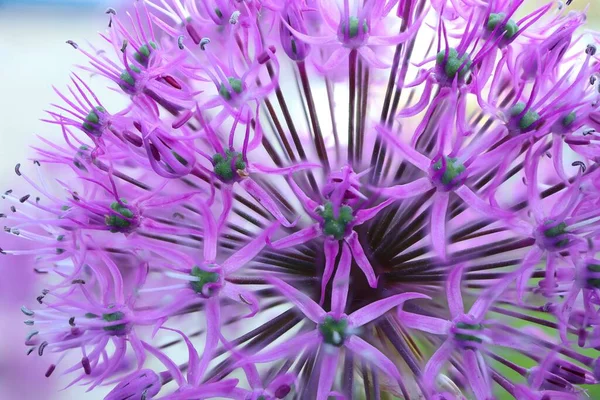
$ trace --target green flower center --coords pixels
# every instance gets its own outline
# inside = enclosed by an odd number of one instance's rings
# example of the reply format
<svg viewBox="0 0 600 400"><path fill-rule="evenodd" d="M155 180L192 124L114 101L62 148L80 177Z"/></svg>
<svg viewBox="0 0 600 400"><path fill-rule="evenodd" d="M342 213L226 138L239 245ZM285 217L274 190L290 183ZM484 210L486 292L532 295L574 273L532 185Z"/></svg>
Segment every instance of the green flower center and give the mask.
<svg viewBox="0 0 600 400"><path fill-rule="evenodd" d="M335 216L331 202L328 202L316 212L323 218L322 229L325 234L339 240L343 239L346 234L348 226L354 219L352 208L346 205L339 207L337 219Z"/></svg>
<svg viewBox="0 0 600 400"><path fill-rule="evenodd" d="M522 130L526 130L529 128L540 119L540 115L536 111L529 109L525 114L521 116L517 123L518 127ZM519 116L525 110L526 104L522 102L518 102L517 104L513 106L510 110L510 114L513 119Z"/></svg>
<svg viewBox="0 0 600 400"><path fill-rule="evenodd" d="M469 341L478 343L482 343L483 341L477 334L483 330L483 324L472 324L461 322L459 322L455 325L457 329L462 330L473 331L473 334L465 333L455 333L455 338L459 340L465 341Z"/></svg>
<svg viewBox="0 0 600 400"><path fill-rule="evenodd" d="M348 323L346 318L342 318L337 320L330 316L326 316L323 321L319 324L318 329L322 336L325 343L338 347L342 346L346 338L349 336L347 331Z"/></svg>
<svg viewBox="0 0 600 400"><path fill-rule="evenodd" d="M567 115L562 119L562 123L563 127L568 127L575 121L576 117L576 113L573 111Z"/></svg>
<svg viewBox="0 0 600 400"><path fill-rule="evenodd" d="M543 234L545 238L550 239L556 239L561 236L566 234L567 224L564 222L555 225L554 224L555 221L549 220L544 223L544 225L554 225L548 228L543 228ZM551 245L557 248L565 247L569 242L568 238L564 238L557 241L552 241Z"/></svg>
<svg viewBox="0 0 600 400"><path fill-rule="evenodd" d="M486 27L488 31L492 32L496 29L498 25L502 23L506 17L506 14L502 13L491 13L488 19ZM503 32L505 38L510 39L515 36L519 29L519 28L515 21L511 19L509 19L504 26L499 29L499 32Z"/></svg>
<svg viewBox="0 0 600 400"><path fill-rule="evenodd" d="M245 162L243 160L242 154L238 152L230 150L225 150L225 156L218 153L213 156L214 173L223 181L228 182L232 181L237 174L237 171L244 171L247 167Z"/></svg>
<svg viewBox="0 0 600 400"><path fill-rule="evenodd" d="M109 206L116 213L114 214L105 216L105 224L111 228L111 232L117 232L121 230L129 228L131 225L131 221L127 220L134 218L134 213L128 208L118 202L114 202ZM127 201L122 200L123 204Z"/></svg>
<svg viewBox="0 0 600 400"><path fill-rule="evenodd" d="M431 166L434 171L440 171L444 168L442 176L439 180L444 185L449 185L456 182L453 181L467 169L462 163L459 163L457 158L448 157L444 157L445 163L445 167L441 158Z"/></svg>
<svg viewBox="0 0 600 400"><path fill-rule="evenodd" d="M190 284L191 288L197 293L202 294L206 294L204 291L204 286L209 283L214 283L219 281L219 274L215 272L204 271L197 266L194 266L189 274L194 277L198 278L198 281L191 281Z"/></svg>
<svg viewBox="0 0 600 400"><path fill-rule="evenodd" d="M147 44L143 44L145 45L140 46L139 51L134 53L133 56L136 61L145 66L147 66L149 57L152 51L152 49L156 50L158 47L156 43L152 41L151 41Z"/></svg>
<svg viewBox="0 0 600 400"><path fill-rule="evenodd" d="M121 82L122 81L119 85L120 85L122 89L126 90L130 89L125 84L129 85L130 87L134 87L136 82L134 77L130 74L128 70L125 70L121 73L120 78ZM138 67L134 65L129 65L129 69L136 73L141 73L141 71Z"/></svg>
<svg viewBox="0 0 600 400"><path fill-rule="evenodd" d="M110 322L118 321L123 319L125 315L122 312L118 311L117 312L105 314L102 315L102 319L105 321ZM118 325L113 325L102 328L106 331L110 331L113 332L125 330L126 324L116 324Z"/></svg>
<svg viewBox="0 0 600 400"><path fill-rule="evenodd" d="M460 58L456 49L450 48L439 52L436 57L436 64L439 68L443 68L445 76L453 81L457 73L458 73L460 81L465 79L470 70L472 63L468 54L463 54Z"/></svg>
<svg viewBox="0 0 600 400"><path fill-rule="evenodd" d="M106 111L102 106L97 106L92 110L91 110L85 118L85 120L82 125L84 130L85 130L89 133L97 135L102 133L98 130L100 121L100 117L97 113L106 113Z"/></svg>
<svg viewBox="0 0 600 400"><path fill-rule="evenodd" d="M594 274L594 276L600 276L596 274L600 274L600 264L588 264L586 268L587 268L588 272L590 272ZM596 288L600 288L600 277L595 277L597 278L588 278L586 282L590 286Z"/></svg>
<svg viewBox="0 0 600 400"><path fill-rule="evenodd" d="M234 92L238 94L240 94L241 93L243 89L241 80L234 77L229 77L228 80L229 85ZM232 95L228 88L225 84L221 83L220 90L219 88L219 93L224 99L229 100L231 99Z"/></svg>
<svg viewBox="0 0 600 400"><path fill-rule="evenodd" d="M350 16L349 19L348 36L352 39L358 36L359 32L359 20L358 18L354 16ZM366 20L363 20L362 29L364 34L368 33L369 29L368 25ZM345 33L346 29L345 24L343 24L342 27L342 32Z"/></svg>

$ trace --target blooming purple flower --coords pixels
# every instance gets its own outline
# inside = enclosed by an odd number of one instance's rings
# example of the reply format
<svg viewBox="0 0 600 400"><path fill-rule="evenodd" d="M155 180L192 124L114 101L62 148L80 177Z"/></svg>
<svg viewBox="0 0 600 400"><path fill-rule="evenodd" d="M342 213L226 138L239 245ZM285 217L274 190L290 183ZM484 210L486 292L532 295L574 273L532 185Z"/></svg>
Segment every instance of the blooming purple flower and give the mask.
<svg viewBox="0 0 600 400"><path fill-rule="evenodd" d="M3 192L4 238L0 251L15 268L33 268L36 282L10 281L17 288L36 285L42 293L20 309L25 316L27 353L42 356L48 379L68 375L67 385L110 386L107 400L228 398L246 400L355 398L454 399L570 399L599 396L590 387L600 382L600 172L600 64L596 49L600 35L584 28L586 13L550 1L527 13L524 0L144 0L122 10L107 9L108 27L100 36L107 48L66 41L90 61L73 75L69 88L55 88L59 100L48 109L46 121L59 135L40 135L31 162L16 165L15 174L27 184ZM91 88L88 74L93 74L128 102L121 108Z"/></svg>

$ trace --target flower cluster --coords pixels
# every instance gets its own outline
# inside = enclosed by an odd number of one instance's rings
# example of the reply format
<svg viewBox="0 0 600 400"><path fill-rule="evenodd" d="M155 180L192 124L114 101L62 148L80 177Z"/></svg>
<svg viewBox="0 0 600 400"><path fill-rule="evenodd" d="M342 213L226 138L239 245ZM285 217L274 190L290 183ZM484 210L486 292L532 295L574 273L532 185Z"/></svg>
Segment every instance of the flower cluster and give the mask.
<svg viewBox="0 0 600 400"><path fill-rule="evenodd" d="M548 3L527 14L525 0L151 0L134 2L128 10L108 10L109 27L102 37L111 51L66 42L89 59L49 111L47 120L61 136L43 136L31 163L16 166L15 171L31 188L5 191L4 230L35 245L2 247L3 255L35 255L34 269L46 289L24 308L27 352L48 358L47 378L56 370L71 377L69 385L112 385L106 399L318 399L338 398L473 399L578 399L600 379L600 133L600 64L595 51L600 35L583 29L586 14L561 3ZM129 100L123 110L101 100L85 81L89 73Z"/></svg>

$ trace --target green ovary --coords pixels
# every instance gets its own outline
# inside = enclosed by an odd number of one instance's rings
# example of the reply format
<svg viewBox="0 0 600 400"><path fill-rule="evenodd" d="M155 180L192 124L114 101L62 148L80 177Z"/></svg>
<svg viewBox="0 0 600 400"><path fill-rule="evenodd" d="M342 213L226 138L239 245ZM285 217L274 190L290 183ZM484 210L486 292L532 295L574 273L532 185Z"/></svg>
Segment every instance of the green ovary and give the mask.
<svg viewBox="0 0 600 400"><path fill-rule="evenodd" d="M242 170L242 171L246 169L246 164L243 160L243 158L241 153L229 150L225 150L225 156L218 153L213 156L214 172L219 178L225 182L229 182L233 180L238 170Z"/></svg>
<svg viewBox="0 0 600 400"><path fill-rule="evenodd" d="M215 272L211 272L205 271L196 266L192 268L190 274L200 280L196 281L191 281L190 284L191 288L197 293L203 294L204 286L208 283L213 283L218 282L219 278L219 274Z"/></svg>
<svg viewBox="0 0 600 400"><path fill-rule="evenodd" d="M600 288L600 278L590 278L588 279L587 280L587 284L592 287L599 288ZM600 264L591 264L587 265L587 270L592 273L596 273L594 274L600 273Z"/></svg>
<svg viewBox="0 0 600 400"><path fill-rule="evenodd" d="M158 47L156 43L152 41L150 41L147 46L146 44L141 46L138 52L135 52L133 56L136 61L143 65L146 65L152 49L156 50Z"/></svg>
<svg viewBox="0 0 600 400"><path fill-rule="evenodd" d="M540 119L540 115L530 108L525 114L521 116L520 120L518 121L518 125L521 130L525 130L529 128L536 122ZM513 118L519 116L524 110L527 104L520 102L513 106L510 110L510 114Z"/></svg>
<svg viewBox="0 0 600 400"><path fill-rule="evenodd" d="M488 31L492 32L498 25L502 23L506 16L504 13L492 13L489 17L486 27ZM517 25L513 19L509 19L506 23L503 29L498 30L501 32L504 32L504 36L508 39L510 39L515 36L519 29L518 25Z"/></svg>
<svg viewBox="0 0 600 400"><path fill-rule="evenodd" d="M102 319L108 322L111 322L118 321L124 318L125 315L121 312L117 311L117 312L105 314L102 315ZM127 324L116 324L118 325L107 326L103 328L106 331L121 331L125 329L126 325Z"/></svg>
<svg viewBox="0 0 600 400"><path fill-rule="evenodd" d="M100 122L100 118L98 113L106 113L106 111L102 106L97 106L97 107L88 113L88 114L85 118L85 120L82 125L85 130L89 132L93 133L97 131L97 126Z"/></svg>
<svg viewBox="0 0 600 400"><path fill-rule="evenodd" d="M347 332L348 323L346 319L344 318L337 320L330 316L326 316L323 321L319 324L318 329L322 336L325 343L338 347L342 346L346 338L349 336Z"/></svg>
<svg viewBox="0 0 600 400"><path fill-rule="evenodd" d="M441 181L444 185L448 185L452 183L458 176L466 170L465 166L458 162L457 158L445 157L446 164L444 172L442 176ZM442 169L443 165L441 158L433 165L433 169L438 171Z"/></svg>
<svg viewBox="0 0 600 400"><path fill-rule="evenodd" d="M358 35L359 29L359 20L356 16L352 16L350 17L349 18L349 36L350 38L354 38ZM368 33L368 25L366 20L364 20L363 23L363 33Z"/></svg>
<svg viewBox="0 0 600 400"><path fill-rule="evenodd" d="M242 85L242 81L238 79L233 77L229 77L228 82L231 88L235 93L239 94L241 93L243 89ZM224 83L222 83L219 89L219 93L224 99L229 100L230 100L232 96L231 93Z"/></svg>
<svg viewBox="0 0 600 400"><path fill-rule="evenodd" d="M463 330L470 330L474 331L474 335L467 334L463 333L459 333L455 334L455 338L466 341L470 341L480 343L484 342L481 338L475 335L478 331L482 331L484 327L480 324L471 324L460 322L456 324L456 328Z"/></svg>
<svg viewBox="0 0 600 400"><path fill-rule="evenodd" d="M120 215L105 215L105 225L112 227L111 231L116 232L121 229L125 229L131 227L131 222L125 218L130 219L134 217L134 213L128 208L122 205L118 202L113 202L110 207L114 211Z"/></svg>
<svg viewBox="0 0 600 400"><path fill-rule="evenodd" d="M438 53L436 57L436 63L439 67L443 67L445 75L450 79L454 79L457 73L458 73L461 80L465 78L471 68L472 62L468 54L463 54L462 57L459 57L457 50L451 47L449 50L443 50ZM448 51L448 57L445 56ZM444 60L446 61L444 65Z"/></svg>
<svg viewBox="0 0 600 400"><path fill-rule="evenodd" d="M338 217L335 218L332 204L328 201L319 212L320 215L323 219L323 232L327 235L339 240L343 239L346 233L348 226L354 219L352 207L346 206L341 206L338 211Z"/></svg>

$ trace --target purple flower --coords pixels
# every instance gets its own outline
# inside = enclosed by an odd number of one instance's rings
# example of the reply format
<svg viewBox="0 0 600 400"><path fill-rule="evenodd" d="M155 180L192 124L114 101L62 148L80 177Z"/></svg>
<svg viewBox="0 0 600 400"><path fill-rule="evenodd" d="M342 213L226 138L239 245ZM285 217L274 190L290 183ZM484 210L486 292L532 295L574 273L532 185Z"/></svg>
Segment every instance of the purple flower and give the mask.
<svg viewBox="0 0 600 400"><path fill-rule="evenodd" d="M17 165L14 173L25 183L3 191L4 234L0 250L13 268L33 270L36 279L8 273L10 291L39 286L40 294L24 305L26 353L42 357L48 379L68 375L65 385L110 386L109 400L227 398L248 400L381 398L487 400L508 395L517 399L570 399L598 396L589 387L600 382L600 301L600 88L599 35L584 28L586 13L550 1L527 14L524 0L336 0L145 0L122 10L108 9L104 46L68 44L88 57L67 88L55 88L58 99L47 111L46 121L59 135L41 135L30 160ZM121 107L88 83L90 73L127 102Z"/></svg>

